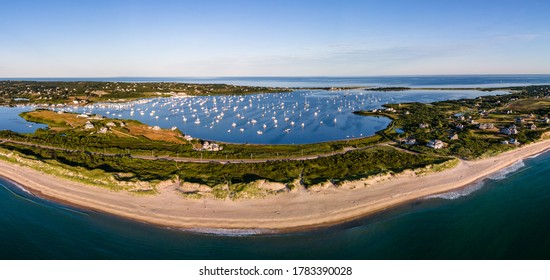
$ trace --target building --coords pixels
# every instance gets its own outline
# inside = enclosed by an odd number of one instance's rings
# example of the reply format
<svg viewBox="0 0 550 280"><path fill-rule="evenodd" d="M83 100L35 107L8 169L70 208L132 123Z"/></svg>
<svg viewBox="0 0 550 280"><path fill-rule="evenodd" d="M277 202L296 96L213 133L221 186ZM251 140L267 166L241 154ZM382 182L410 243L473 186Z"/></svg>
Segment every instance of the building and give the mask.
<svg viewBox="0 0 550 280"><path fill-rule="evenodd" d="M440 140L430 140L427 144L428 147L435 149L440 149L444 147L444 143Z"/></svg>
<svg viewBox="0 0 550 280"><path fill-rule="evenodd" d="M479 124L478 128L481 129L485 130L486 129L492 129L494 128L494 124L492 123L481 123L483 124Z"/></svg>
<svg viewBox="0 0 550 280"><path fill-rule="evenodd" d="M516 126L514 125L511 126L507 128L504 128L500 130L500 133L508 135L514 135L518 134L518 131Z"/></svg>
<svg viewBox="0 0 550 280"><path fill-rule="evenodd" d="M416 139L412 137L408 137L408 138L402 141L401 142L406 145L415 145L416 143Z"/></svg>
<svg viewBox="0 0 550 280"><path fill-rule="evenodd" d="M519 117L518 116L515 120L516 123L520 124L525 122L525 120L523 118Z"/></svg>
<svg viewBox="0 0 550 280"><path fill-rule="evenodd" d="M532 130L536 130L537 128L537 127L534 123L530 125L529 124L529 129Z"/></svg>
<svg viewBox="0 0 550 280"><path fill-rule="evenodd" d="M84 129L93 129L95 126L89 121L87 121L84 127Z"/></svg>
<svg viewBox="0 0 550 280"><path fill-rule="evenodd" d="M515 139L516 138L511 138L509 142L509 144L516 145L520 145L520 142Z"/></svg>
<svg viewBox="0 0 550 280"><path fill-rule="evenodd" d="M451 134L449 137L450 140L458 140L459 138L459 137L457 133L453 133L455 134Z"/></svg>
<svg viewBox="0 0 550 280"><path fill-rule="evenodd" d="M219 144L212 143L212 144L207 141L205 141L202 146L201 150L210 151L219 151L223 150L223 147L218 145Z"/></svg>
<svg viewBox="0 0 550 280"><path fill-rule="evenodd" d="M428 128L430 126L428 124L422 123L420 125L419 123L419 128L424 129Z"/></svg>

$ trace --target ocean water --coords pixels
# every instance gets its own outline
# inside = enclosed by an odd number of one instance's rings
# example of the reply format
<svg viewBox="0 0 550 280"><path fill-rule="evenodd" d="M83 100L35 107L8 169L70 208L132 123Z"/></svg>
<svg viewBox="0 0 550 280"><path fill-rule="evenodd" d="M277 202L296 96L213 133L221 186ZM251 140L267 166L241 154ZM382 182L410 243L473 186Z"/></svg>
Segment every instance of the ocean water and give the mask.
<svg viewBox="0 0 550 280"><path fill-rule="evenodd" d="M194 232L160 227L122 219L109 215L50 202L33 195L12 183L0 178L0 259L550 259L550 152L522 161L482 181L460 190L421 199L351 222L317 230L286 234L252 231L213 231L205 229ZM370 78L238 78L225 79L260 85L271 83L288 86L307 84L311 86L338 86L353 85L354 81L363 86L371 82L381 86L417 86L436 87L445 85L472 86L550 84L550 76L536 75L518 76L458 76ZM17 124L18 108L0 108L0 129L34 129L25 123ZM381 102L404 102L411 99L405 92L387 93L362 93L382 96ZM414 97L417 101L426 102L453 97L443 94L433 94L420 91ZM113 81L126 79L114 77ZM143 81L151 78L133 79Z"/></svg>
<svg viewBox="0 0 550 280"><path fill-rule="evenodd" d="M173 82L196 83L221 83L238 85L257 86L290 87L344 87L348 86L373 87L399 86L412 87L425 87L429 88L446 87L460 88L487 87L521 86L526 85L550 84L550 75L545 74L537 75L519 75L435 75L413 76L378 76L356 77L132 77L92 78L88 77L82 78L0 78L0 80L29 80L52 81L96 81L119 82Z"/></svg>
<svg viewBox="0 0 550 280"><path fill-rule="evenodd" d="M527 159L498 174L477 184L473 191L468 187L460 191L434 197L420 199L356 221L318 230L277 235L259 231L215 231L203 230L199 233L159 227L131 221L87 210L82 210L49 202L29 194L16 185L0 179L0 259L550 259L550 194L550 152L534 158Z"/></svg>

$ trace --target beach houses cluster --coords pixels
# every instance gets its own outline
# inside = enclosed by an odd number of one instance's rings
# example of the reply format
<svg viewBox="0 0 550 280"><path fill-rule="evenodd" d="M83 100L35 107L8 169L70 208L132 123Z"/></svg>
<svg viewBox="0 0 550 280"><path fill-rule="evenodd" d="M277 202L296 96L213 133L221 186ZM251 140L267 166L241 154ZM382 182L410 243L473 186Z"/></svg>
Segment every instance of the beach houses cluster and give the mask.
<svg viewBox="0 0 550 280"><path fill-rule="evenodd" d="M97 133L104 134L106 134L112 128L117 127L117 124L114 122L107 122L102 128L101 126L97 132ZM95 128L95 126L91 121L87 121L84 126L85 131L86 130L90 130ZM121 127L125 127L127 126L125 122L119 122L118 126L119 125ZM91 117L88 119L94 118L98 119L97 115L93 117ZM102 116L99 117L103 118Z"/></svg>
<svg viewBox="0 0 550 280"><path fill-rule="evenodd" d="M517 125L511 125L510 127L506 127L501 129L500 132L502 134L510 135L514 135L518 134L518 130L516 126Z"/></svg>
<svg viewBox="0 0 550 280"><path fill-rule="evenodd" d="M221 151L223 150L223 146L221 146L215 143L211 143L207 141L205 141L202 146L200 150L207 151Z"/></svg>

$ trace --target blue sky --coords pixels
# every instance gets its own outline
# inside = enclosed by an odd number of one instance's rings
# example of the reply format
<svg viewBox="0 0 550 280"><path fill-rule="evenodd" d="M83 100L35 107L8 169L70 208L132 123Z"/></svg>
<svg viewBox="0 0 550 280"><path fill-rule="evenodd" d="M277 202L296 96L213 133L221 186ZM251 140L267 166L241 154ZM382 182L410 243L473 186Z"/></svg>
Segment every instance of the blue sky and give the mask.
<svg viewBox="0 0 550 280"><path fill-rule="evenodd" d="M458 74L550 74L550 1L421 1L298 1L230 1L116 1L10 1L0 0L0 77L105 77L128 76L344 76Z"/></svg>

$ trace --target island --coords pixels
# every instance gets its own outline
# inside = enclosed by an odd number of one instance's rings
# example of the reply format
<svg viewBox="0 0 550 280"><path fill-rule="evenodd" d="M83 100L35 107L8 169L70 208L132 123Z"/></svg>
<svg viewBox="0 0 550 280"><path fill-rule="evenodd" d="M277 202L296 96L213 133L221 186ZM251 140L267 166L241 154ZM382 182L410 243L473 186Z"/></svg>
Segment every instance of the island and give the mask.
<svg viewBox="0 0 550 280"><path fill-rule="evenodd" d="M550 147L550 86L510 87L507 94L429 103L386 104L383 108L367 111L354 111L358 115L386 117L392 120L390 125L372 136L331 142L295 145L257 145L226 143L193 138L176 128L164 129L132 120L54 110L60 104L72 104L76 106L102 101L124 102L154 96L173 95L270 93L293 89L166 83L43 82L2 82L0 92L5 105L40 104L35 110L22 113L21 117L29 121L48 125L48 129L38 129L35 133L25 134L5 130L0 132L0 175L20 184L36 195L137 220L165 226L187 228L259 229L269 232L301 229L339 223L422 197L466 186L516 162L525 157L545 151ZM66 94L57 95L47 90L53 88Z"/></svg>

